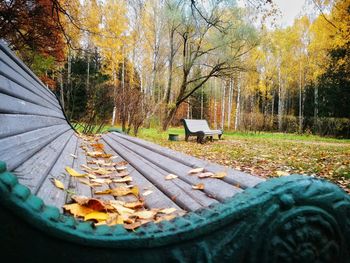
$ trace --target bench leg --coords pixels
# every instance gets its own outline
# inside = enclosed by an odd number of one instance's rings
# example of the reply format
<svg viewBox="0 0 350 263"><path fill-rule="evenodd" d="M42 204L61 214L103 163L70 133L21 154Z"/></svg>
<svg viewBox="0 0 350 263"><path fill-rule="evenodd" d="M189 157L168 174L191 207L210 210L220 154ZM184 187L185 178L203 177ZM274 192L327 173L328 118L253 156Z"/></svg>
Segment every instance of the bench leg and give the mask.
<svg viewBox="0 0 350 263"><path fill-rule="evenodd" d="M221 138L222 134L221 134L219 136L218 134L219 141Z"/></svg>
<svg viewBox="0 0 350 263"><path fill-rule="evenodd" d="M201 135L197 136L197 143L199 143L203 144L204 142L204 136L199 136Z"/></svg>
<svg viewBox="0 0 350 263"><path fill-rule="evenodd" d="M187 142L189 137L190 136L186 134L185 137L185 141Z"/></svg>

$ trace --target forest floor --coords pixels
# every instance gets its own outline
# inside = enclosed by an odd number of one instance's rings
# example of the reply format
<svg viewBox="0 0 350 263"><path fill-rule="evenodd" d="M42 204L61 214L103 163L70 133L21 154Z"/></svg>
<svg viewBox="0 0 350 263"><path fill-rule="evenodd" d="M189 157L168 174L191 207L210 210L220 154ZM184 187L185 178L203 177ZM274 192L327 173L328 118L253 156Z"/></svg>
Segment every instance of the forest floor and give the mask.
<svg viewBox="0 0 350 263"><path fill-rule="evenodd" d="M271 177L282 176L290 174L304 174L327 179L332 181L340 186L350 194L350 140L342 140L331 138L327 138L311 135L284 134L282 133L224 133L222 140L216 140L202 144L196 143L195 137L190 137L189 142L184 142L184 132L183 128L173 128L165 132L154 129L142 129L139 134L139 137L187 154L227 166L259 176L266 178ZM168 133L174 133L179 134L179 141L168 141Z"/></svg>

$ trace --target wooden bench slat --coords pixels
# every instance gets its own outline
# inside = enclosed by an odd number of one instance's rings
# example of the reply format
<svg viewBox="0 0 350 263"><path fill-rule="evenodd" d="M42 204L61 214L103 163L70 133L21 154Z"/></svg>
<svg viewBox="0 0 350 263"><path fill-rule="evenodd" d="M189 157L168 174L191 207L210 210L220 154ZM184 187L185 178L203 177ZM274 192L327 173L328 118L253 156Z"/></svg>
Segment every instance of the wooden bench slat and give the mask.
<svg viewBox="0 0 350 263"><path fill-rule="evenodd" d="M10 114L10 113L17 114L25 114L42 116L55 117L63 119L65 119L63 113L34 104L14 97L3 94L0 93L0 101L2 102L0 105L0 112Z"/></svg>
<svg viewBox="0 0 350 263"><path fill-rule="evenodd" d="M59 189L52 183L51 178L55 178L63 183L66 189L68 189L69 182L70 180L70 176L63 172L66 166L73 167L74 156L70 155L75 153L78 141L76 136L74 134L70 139L61 153L58 160L57 160L42 184L37 193L37 195L44 200L46 204L50 205L55 206L62 211L62 206L66 203L67 192Z"/></svg>
<svg viewBox="0 0 350 263"><path fill-rule="evenodd" d="M154 192L151 195L143 196L145 206L151 209L154 208L168 208L172 207L178 210L182 209L173 201L166 195L156 187L146 178L140 173L129 163L126 166L129 173L133 180L131 184L138 186L142 190L148 189ZM101 142L104 144L106 153L111 154L118 157L117 159L113 159L113 161L119 161L124 160L104 141Z"/></svg>
<svg viewBox="0 0 350 263"><path fill-rule="evenodd" d="M0 134L0 139L10 136L12 136L23 133L55 125L63 124L67 124L66 120L59 118L42 116L32 115L8 114L0 114L0 121L1 125Z"/></svg>
<svg viewBox="0 0 350 263"><path fill-rule="evenodd" d="M72 176L70 176L69 189L71 191L78 195L82 195L88 197L92 197L92 194L91 187L87 185L80 182L79 178L75 178ZM79 138L78 137L78 141L75 154L78 157L74 159L73 166L72 168L78 172L83 173L87 173L81 169L81 165L87 165L87 162L85 152L81 147L83 143L83 141ZM68 195L66 201L67 203L71 202L70 198ZM66 171L63 172L67 173Z"/></svg>
<svg viewBox="0 0 350 263"><path fill-rule="evenodd" d="M0 75L0 92L16 98L18 98L32 103L41 106L54 110L58 112L62 111L56 107L54 107L51 103L44 99L40 96L25 88L21 86L7 78L3 77L5 76Z"/></svg>
<svg viewBox="0 0 350 263"><path fill-rule="evenodd" d="M143 175L162 192L177 203L178 206L187 211L194 211L203 207L195 200L180 188L171 180L165 180L165 174L163 174L154 169L152 163L140 157L136 154L125 147L117 143L108 136L103 136L104 141L121 156L130 163Z"/></svg>
<svg viewBox="0 0 350 263"><path fill-rule="evenodd" d="M265 181L264 179L230 168L226 167L207 161L196 158L173 150L135 137L128 136L118 133L112 133L115 135L126 139L140 145L141 146L158 153L173 159L174 160L182 163L193 168L197 167L201 167L205 168L208 172L218 172L223 170L223 169L227 172L227 176L223 180L233 185L239 185L242 189L253 187L258 184Z"/></svg>
<svg viewBox="0 0 350 263"><path fill-rule="evenodd" d="M37 153L24 162L13 171L17 176L20 182L25 185L30 189L33 194L36 194L42 183L45 179L59 157L63 150L65 146L73 134L73 130L68 130L56 138L44 147L40 149Z"/></svg>
<svg viewBox="0 0 350 263"><path fill-rule="evenodd" d="M52 108L55 108L59 111L60 107L56 99L56 102L55 100L55 96L48 91L46 87L38 88L37 85L39 84L36 85L29 81L15 70L12 68L0 58L0 74L4 76L13 82L16 83L24 88L41 97L52 105Z"/></svg>
<svg viewBox="0 0 350 263"><path fill-rule="evenodd" d="M181 179L191 185L195 185L200 183L204 183L205 187L203 191L210 196L221 201L231 197L242 190L225 182L220 179L207 178L201 179L194 175L188 175L188 173L192 168L181 163L177 162L172 159L140 146L115 135L114 133L110 136L115 140L119 142L131 150L154 164L159 167L170 173L178 175Z"/></svg>
<svg viewBox="0 0 350 263"><path fill-rule="evenodd" d="M39 86L42 88L38 88L40 94L47 95L46 98L47 98L52 101L52 103L58 107L60 109L59 104L56 99L55 101L55 96L52 91L51 91L47 88L45 86L42 82L26 65L11 52L7 46L0 43L0 49L4 54L0 56L0 58L6 60L7 62L9 58L10 64L14 67L23 70L28 77L29 80L34 80L33 85L35 86Z"/></svg>
<svg viewBox="0 0 350 263"><path fill-rule="evenodd" d="M25 133L5 138L0 140L0 144L2 149L0 153L0 160L7 162L7 168L10 172L20 165L46 145L59 136L63 133L71 129L69 125L65 124L63 125L57 125L40 129L38 130Z"/></svg>

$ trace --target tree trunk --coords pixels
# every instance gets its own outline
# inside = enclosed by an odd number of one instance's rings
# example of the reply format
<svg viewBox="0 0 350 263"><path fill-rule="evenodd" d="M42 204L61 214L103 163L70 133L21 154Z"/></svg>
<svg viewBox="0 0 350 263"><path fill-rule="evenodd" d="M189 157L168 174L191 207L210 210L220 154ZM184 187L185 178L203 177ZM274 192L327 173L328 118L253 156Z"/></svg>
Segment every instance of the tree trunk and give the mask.
<svg viewBox="0 0 350 263"><path fill-rule="evenodd" d="M216 130L217 126L217 106L216 95L217 91L216 84L216 77L214 80L214 126Z"/></svg>
<svg viewBox="0 0 350 263"><path fill-rule="evenodd" d="M231 121L232 103L233 89L233 79L231 75L230 80L229 88L228 105L228 109L227 124L227 128L229 131L230 127Z"/></svg>
<svg viewBox="0 0 350 263"><path fill-rule="evenodd" d="M240 79L237 78L237 94L236 105L236 109L235 124L234 128L237 132L239 125L240 113L241 99L240 101L241 93L241 88Z"/></svg>
<svg viewBox="0 0 350 263"><path fill-rule="evenodd" d="M302 105L302 80L301 67L301 63L299 63L299 133L302 133L303 127L303 122Z"/></svg>
<svg viewBox="0 0 350 263"><path fill-rule="evenodd" d="M224 129L225 113L225 106L226 102L225 98L226 94L226 88L225 81L221 81L222 85L222 99L221 116L221 127L222 131Z"/></svg>
<svg viewBox="0 0 350 263"><path fill-rule="evenodd" d="M280 66L279 64L278 73L278 130L281 131L282 131L283 123L283 104L282 91L281 74Z"/></svg>

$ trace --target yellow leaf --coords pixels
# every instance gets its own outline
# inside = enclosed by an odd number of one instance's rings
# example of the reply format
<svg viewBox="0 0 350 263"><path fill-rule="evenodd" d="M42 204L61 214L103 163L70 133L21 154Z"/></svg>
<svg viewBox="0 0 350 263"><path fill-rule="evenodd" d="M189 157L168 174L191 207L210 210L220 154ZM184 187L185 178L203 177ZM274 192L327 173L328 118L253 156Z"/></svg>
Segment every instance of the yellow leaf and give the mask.
<svg viewBox="0 0 350 263"><path fill-rule="evenodd" d="M53 179L53 182L56 187L63 190L65 189L64 184L60 181L56 179Z"/></svg>
<svg viewBox="0 0 350 263"><path fill-rule="evenodd" d="M77 203L84 206L94 210L97 211L107 210L107 204L102 200L101 200L94 198L84 197L86 196L73 195L71 198Z"/></svg>
<svg viewBox="0 0 350 263"><path fill-rule="evenodd" d="M110 226L112 226L118 224L122 224L124 223L123 218L116 213L110 213L109 216L108 220L106 220L106 224Z"/></svg>
<svg viewBox="0 0 350 263"><path fill-rule="evenodd" d="M178 176L173 174L170 174L166 176L165 177L166 180L170 180L178 178Z"/></svg>
<svg viewBox="0 0 350 263"><path fill-rule="evenodd" d="M193 189L198 190L203 190L204 188L204 184L202 183L198 183L200 184L194 185L192 187Z"/></svg>
<svg viewBox="0 0 350 263"><path fill-rule="evenodd" d="M130 194L134 194L132 195L138 196L139 195L139 191L137 187L135 186L131 188L121 187L110 189L109 189L102 191L95 192L95 194L110 194L114 196L124 196Z"/></svg>
<svg viewBox="0 0 350 263"><path fill-rule="evenodd" d="M216 173L210 177L212 178L216 178L220 179L225 177L226 175L227 177L227 173L225 172L218 172Z"/></svg>
<svg viewBox="0 0 350 263"><path fill-rule="evenodd" d="M166 214L170 214L176 211L178 209L174 208L165 208L167 209L162 209L158 212Z"/></svg>
<svg viewBox="0 0 350 263"><path fill-rule="evenodd" d="M204 168L196 168L194 169L190 169L192 170L188 171L188 174L192 174L201 173L204 171Z"/></svg>
<svg viewBox="0 0 350 263"><path fill-rule="evenodd" d="M71 176L77 177L81 177L86 176L86 174L82 174L73 169L73 168L66 166L65 169Z"/></svg>
<svg viewBox="0 0 350 263"><path fill-rule="evenodd" d="M84 220L86 221L89 220L104 221L108 219L109 217L107 213L101 212L93 212L91 213L90 213L84 216Z"/></svg>
<svg viewBox="0 0 350 263"><path fill-rule="evenodd" d="M119 214L119 215L132 214L136 211L135 210L125 207L117 202L113 200L111 200L110 203L110 205L114 207Z"/></svg>
<svg viewBox="0 0 350 263"><path fill-rule="evenodd" d="M76 203L72 204L67 204L63 206L63 208L64 210L69 212L76 217L84 217L88 214L94 212L94 210Z"/></svg>

